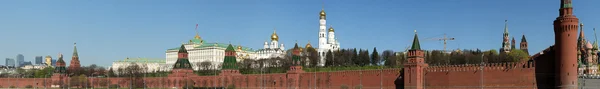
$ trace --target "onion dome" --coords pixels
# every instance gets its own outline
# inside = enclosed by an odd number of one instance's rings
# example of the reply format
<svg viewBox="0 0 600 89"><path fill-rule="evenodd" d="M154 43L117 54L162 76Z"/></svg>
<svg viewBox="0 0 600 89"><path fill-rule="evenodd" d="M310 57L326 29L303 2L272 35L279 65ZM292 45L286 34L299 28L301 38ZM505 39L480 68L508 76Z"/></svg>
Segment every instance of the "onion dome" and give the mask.
<svg viewBox="0 0 600 89"><path fill-rule="evenodd" d="M319 15L320 15L320 19L326 19L325 16L326 18L326 14L324 10L322 9Z"/></svg>
<svg viewBox="0 0 600 89"><path fill-rule="evenodd" d="M308 47L312 48L312 46L309 41L305 46L305 48L310 48Z"/></svg>
<svg viewBox="0 0 600 89"><path fill-rule="evenodd" d="M240 44L237 48L238 50L242 50L242 46Z"/></svg>
<svg viewBox="0 0 600 89"><path fill-rule="evenodd" d="M586 48L588 49L592 49L593 48L592 44L588 41L586 44Z"/></svg>
<svg viewBox="0 0 600 89"><path fill-rule="evenodd" d="M273 33L271 36L271 40L274 41L278 41L279 38L278 35L277 36L275 29Z"/></svg>
<svg viewBox="0 0 600 89"><path fill-rule="evenodd" d="M332 26L330 26L329 30L328 28L329 32L334 32L334 30Z"/></svg>

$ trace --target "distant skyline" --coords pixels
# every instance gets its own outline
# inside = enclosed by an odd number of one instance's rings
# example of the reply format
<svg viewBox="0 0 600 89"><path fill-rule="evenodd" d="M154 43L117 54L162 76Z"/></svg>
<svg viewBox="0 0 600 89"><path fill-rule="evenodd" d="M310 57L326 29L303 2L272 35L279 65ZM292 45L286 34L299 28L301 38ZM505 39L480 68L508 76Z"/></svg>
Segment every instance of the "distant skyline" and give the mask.
<svg viewBox="0 0 600 89"><path fill-rule="evenodd" d="M280 43L285 44L286 48L292 48L296 40L302 47L309 41L314 47L318 47L318 14L323 6L327 14L327 23L335 28L336 36L341 44L341 48L349 48L366 49L370 51L375 47L380 51L388 50L403 51L410 45L415 29L419 33L421 48L427 50L443 50L443 42L429 39L443 37L444 33L457 39L448 42L447 49L478 49L485 50L494 49L498 50L502 44L502 35L504 27L504 20L508 20L508 28L510 35L520 42L521 36L525 33L529 46L529 53L534 54L554 44L554 36L552 22L558 15L559 4L558 0L462 0L436 1L362 0L302 0L298 1L280 0L263 0L257 1L249 0L192 0L170 1L156 0L134 1L113 0L91 1L68 0L59 2L39 0L29 1L16 0L18 1L0 1L0 11L3 11L0 29L0 41L5 44L0 44L0 58L14 58L18 54L23 54L26 61L34 61L34 57L50 55L55 59L59 53L63 53L65 62L69 65L73 50L73 43L76 42L81 64L85 66L92 64L103 66L110 66L114 60L122 60L128 57L157 58L165 58L166 49L174 48L193 38L196 33L194 29L197 22L200 36L207 42L229 43L246 46L256 49L261 49L264 41L268 41L275 27L280 38ZM600 27L600 14L596 9L600 7L598 0L573 0L574 13L584 25L586 39L594 40L593 27Z"/></svg>

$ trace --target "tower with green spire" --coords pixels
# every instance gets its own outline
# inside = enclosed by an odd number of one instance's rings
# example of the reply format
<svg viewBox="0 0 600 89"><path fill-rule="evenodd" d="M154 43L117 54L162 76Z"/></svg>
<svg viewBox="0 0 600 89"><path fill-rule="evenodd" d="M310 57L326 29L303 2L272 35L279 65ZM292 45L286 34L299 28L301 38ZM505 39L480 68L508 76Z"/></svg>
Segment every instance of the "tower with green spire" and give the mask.
<svg viewBox="0 0 600 89"><path fill-rule="evenodd" d="M408 59L407 63L404 64L404 69L403 67L404 73L404 75L413 75L411 76L404 76L404 86L405 88L414 89L423 89L423 77L422 77L424 74L423 69L427 67L429 65L424 62L424 52L425 51L421 50L420 45L417 34L416 30L415 29L415 34L413 42L411 48L408 52Z"/></svg>
<svg viewBox="0 0 600 89"><path fill-rule="evenodd" d="M79 58L77 50L76 43L74 43L73 53L72 58L70 62L70 64L68 68L68 70L73 72L78 71L81 69Z"/></svg>
<svg viewBox="0 0 600 89"><path fill-rule="evenodd" d="M527 53L527 55L529 55L528 48L528 44L526 40L525 35L523 35L520 43L520 47L519 48L523 51Z"/></svg>
<svg viewBox="0 0 600 89"><path fill-rule="evenodd" d="M232 45L230 44L229 44L225 51L225 57L224 57L222 69L231 69L236 70L238 69L236 56L236 52Z"/></svg>
<svg viewBox="0 0 600 89"><path fill-rule="evenodd" d="M66 73L66 67L65 67L66 65L63 59L63 58L62 54L59 54L58 56L58 60L56 62L56 66L54 72L55 73L63 74Z"/></svg>
<svg viewBox="0 0 600 89"><path fill-rule="evenodd" d="M66 81L68 77L66 73L67 73L67 68L65 67L66 65L63 59L62 53L61 55L59 52L58 59L56 62L56 66L54 72L51 77L52 82L55 84L59 85L60 87L65 86L66 83L63 82Z"/></svg>
<svg viewBox="0 0 600 89"><path fill-rule="evenodd" d="M220 74L218 74L224 76L227 75L241 75L241 74L238 69L236 54L236 50L234 48L231 44L229 44L226 49L225 52L225 56L223 60L222 69ZM230 79L231 76L225 76L230 78L225 78L231 81L234 81Z"/></svg>
<svg viewBox="0 0 600 89"><path fill-rule="evenodd" d="M296 42L292 51L292 57L293 65L296 66L301 66L300 59L301 61L300 54L300 48L299 48L297 43Z"/></svg>
<svg viewBox="0 0 600 89"><path fill-rule="evenodd" d="M178 58L175 64L174 65L173 69L192 69L191 65L188 59L188 53L184 45L181 45L181 46L178 52Z"/></svg>

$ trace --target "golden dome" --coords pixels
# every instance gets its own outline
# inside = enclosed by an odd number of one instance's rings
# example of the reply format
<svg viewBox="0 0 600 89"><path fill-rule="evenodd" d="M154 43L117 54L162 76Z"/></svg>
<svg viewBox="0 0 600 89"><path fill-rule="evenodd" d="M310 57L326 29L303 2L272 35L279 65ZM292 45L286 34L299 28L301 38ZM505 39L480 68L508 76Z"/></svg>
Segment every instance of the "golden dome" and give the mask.
<svg viewBox="0 0 600 89"><path fill-rule="evenodd" d="M271 36L271 40L274 41L278 41L278 36L275 31L275 29L273 33Z"/></svg>
<svg viewBox="0 0 600 89"><path fill-rule="evenodd" d="M325 16L326 18L326 14L324 10L321 10L320 15L320 17L319 15L320 19L326 19Z"/></svg>
<svg viewBox="0 0 600 89"><path fill-rule="evenodd" d="M240 50L242 49L242 46L238 46L237 49Z"/></svg>
<svg viewBox="0 0 600 89"><path fill-rule="evenodd" d="M305 48L310 48L308 47L312 48L312 46L309 41L305 46Z"/></svg>
<svg viewBox="0 0 600 89"><path fill-rule="evenodd" d="M196 36L193 38L197 39L201 39L201 38L197 33Z"/></svg>
<svg viewBox="0 0 600 89"><path fill-rule="evenodd" d="M329 31L330 32L334 32L334 30L332 26L330 26Z"/></svg>

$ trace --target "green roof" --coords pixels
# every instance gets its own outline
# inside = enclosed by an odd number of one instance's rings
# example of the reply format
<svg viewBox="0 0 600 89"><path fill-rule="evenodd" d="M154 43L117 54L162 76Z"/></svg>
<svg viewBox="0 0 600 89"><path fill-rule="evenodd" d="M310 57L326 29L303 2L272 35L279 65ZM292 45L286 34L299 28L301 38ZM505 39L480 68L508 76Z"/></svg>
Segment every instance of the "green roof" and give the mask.
<svg viewBox="0 0 600 89"><path fill-rule="evenodd" d="M527 42L525 36L526 35L523 35L521 41L522 42Z"/></svg>
<svg viewBox="0 0 600 89"><path fill-rule="evenodd" d="M166 60L165 59L155 58L138 58L134 59L130 58L126 58L128 59L113 61L116 62L126 62L141 63L166 63Z"/></svg>
<svg viewBox="0 0 600 89"><path fill-rule="evenodd" d="M73 56L79 57L78 56L78 51L77 53L76 43L74 43L74 47Z"/></svg>
<svg viewBox="0 0 600 89"><path fill-rule="evenodd" d="M186 51L184 44L183 46L182 44L180 48L182 49L179 49L178 53L187 53L187 49Z"/></svg>
<svg viewBox="0 0 600 89"><path fill-rule="evenodd" d="M212 47L216 47L225 48L226 49L228 45L229 44L221 43L204 43L199 46L197 47L193 47L195 48L201 48ZM255 52L255 50L251 49L253 48L247 47L242 46L242 50L245 51L251 52ZM180 47L175 48L167 49L168 50L179 50ZM237 47L236 45L235 47Z"/></svg>
<svg viewBox="0 0 600 89"><path fill-rule="evenodd" d="M421 50L420 47L420 45L417 34L415 32L413 43L411 47L411 50Z"/></svg>
<svg viewBox="0 0 600 89"><path fill-rule="evenodd" d="M226 54L224 58L222 69L238 69L237 64L237 60L235 56L235 51L232 45L230 44L229 44L226 49L226 51L225 49ZM227 53L230 53L228 52L232 52L232 55L227 55Z"/></svg>

